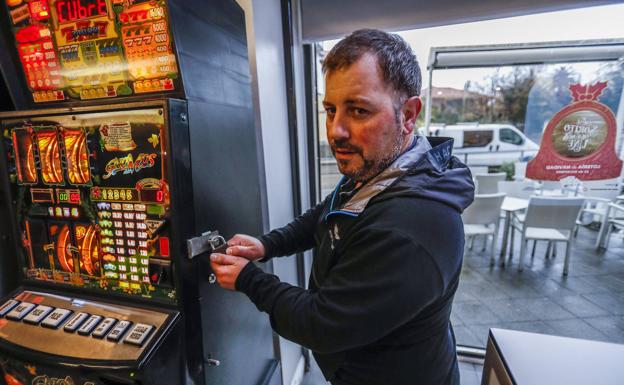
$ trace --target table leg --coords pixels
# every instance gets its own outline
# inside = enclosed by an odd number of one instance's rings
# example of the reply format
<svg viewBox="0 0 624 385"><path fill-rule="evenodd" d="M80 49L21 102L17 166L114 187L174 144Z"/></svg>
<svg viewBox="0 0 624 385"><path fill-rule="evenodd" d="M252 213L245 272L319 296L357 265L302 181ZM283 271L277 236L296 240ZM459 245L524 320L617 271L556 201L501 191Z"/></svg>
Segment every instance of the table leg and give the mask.
<svg viewBox="0 0 624 385"><path fill-rule="evenodd" d="M505 220L503 232L503 236L500 254L500 266L503 267L505 266L505 257L507 250L508 238L509 234L509 230L511 219L511 212L509 211L505 211Z"/></svg>

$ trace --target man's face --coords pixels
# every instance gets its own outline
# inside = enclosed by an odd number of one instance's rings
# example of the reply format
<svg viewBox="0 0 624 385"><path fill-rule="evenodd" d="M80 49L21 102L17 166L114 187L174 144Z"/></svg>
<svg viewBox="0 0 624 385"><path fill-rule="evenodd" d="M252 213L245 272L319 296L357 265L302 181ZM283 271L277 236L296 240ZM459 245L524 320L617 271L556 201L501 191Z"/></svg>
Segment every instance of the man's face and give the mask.
<svg viewBox="0 0 624 385"><path fill-rule="evenodd" d="M399 154L409 140L407 131L403 129L403 115L398 102L398 97L389 85L385 84L376 59L372 54L366 54L348 67L326 73L326 92L323 104L327 114L326 128L329 144L342 174L359 182L367 181L387 167Z"/></svg>

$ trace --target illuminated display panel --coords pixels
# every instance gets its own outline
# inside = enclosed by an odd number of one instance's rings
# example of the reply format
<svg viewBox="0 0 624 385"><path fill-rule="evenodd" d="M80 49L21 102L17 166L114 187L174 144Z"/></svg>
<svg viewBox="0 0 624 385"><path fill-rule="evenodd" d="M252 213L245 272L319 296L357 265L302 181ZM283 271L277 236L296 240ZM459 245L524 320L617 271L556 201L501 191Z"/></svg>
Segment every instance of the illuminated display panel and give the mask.
<svg viewBox="0 0 624 385"><path fill-rule="evenodd" d="M32 184L37 183L37 175L34 156L34 146L32 128L24 128L22 129L17 129L12 132L13 145L17 174L17 179L19 183L26 184Z"/></svg>
<svg viewBox="0 0 624 385"><path fill-rule="evenodd" d="M11 176L13 193L24 201L15 208L23 242L21 250L25 276L29 279L78 286L96 290L112 291L149 298L175 300L169 239L170 195L165 166L165 125L162 111L154 109L42 117L26 122L19 120L2 122L4 138L10 138L9 169L16 169Z"/></svg>
<svg viewBox="0 0 624 385"><path fill-rule="evenodd" d="M25 2L7 2L20 61L35 102L50 102L112 98L157 92L170 92L180 88L166 0L136 1L112 0L33 0Z"/></svg>
<svg viewBox="0 0 624 385"><path fill-rule="evenodd" d="M88 155L86 145L86 136L84 130L63 130L62 133L63 140L67 161L67 173L69 182L74 185L78 185L87 184L90 180L90 171L88 159Z"/></svg>
<svg viewBox="0 0 624 385"><path fill-rule="evenodd" d="M37 143L39 150L39 156L41 164L41 171L43 182L46 184L63 184L63 177L60 152L57 131L54 129L43 128L36 131Z"/></svg>

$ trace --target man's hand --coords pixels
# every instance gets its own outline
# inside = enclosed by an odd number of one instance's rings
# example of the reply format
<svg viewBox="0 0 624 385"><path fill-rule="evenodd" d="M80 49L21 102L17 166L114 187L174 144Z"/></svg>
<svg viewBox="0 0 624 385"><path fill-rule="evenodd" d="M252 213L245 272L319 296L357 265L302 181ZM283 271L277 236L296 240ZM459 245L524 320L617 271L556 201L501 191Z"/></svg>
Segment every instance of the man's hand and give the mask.
<svg viewBox="0 0 624 385"><path fill-rule="evenodd" d="M237 234L227 242L229 247L227 248L226 253L230 255L244 258L251 261L259 260L265 256L265 249L263 244L256 238L242 234Z"/></svg>
<svg viewBox="0 0 624 385"><path fill-rule="evenodd" d="M230 290L235 290L235 283L241 271L249 262L247 259L229 255L217 253L214 253L210 255L211 266L217 278L218 282L222 288Z"/></svg>

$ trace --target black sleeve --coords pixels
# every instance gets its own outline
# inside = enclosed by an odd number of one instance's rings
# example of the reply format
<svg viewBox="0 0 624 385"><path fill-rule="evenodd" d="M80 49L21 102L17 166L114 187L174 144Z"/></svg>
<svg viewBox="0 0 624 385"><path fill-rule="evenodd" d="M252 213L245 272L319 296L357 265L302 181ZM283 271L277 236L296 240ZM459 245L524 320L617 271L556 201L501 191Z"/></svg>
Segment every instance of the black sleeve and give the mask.
<svg viewBox="0 0 624 385"><path fill-rule="evenodd" d="M261 261L266 261L273 257L290 255L299 252L307 250L315 246L315 240L314 235L319 217L322 213L325 202L328 198L314 207L313 207L282 228L275 229L259 238L265 248L265 256Z"/></svg>
<svg viewBox="0 0 624 385"><path fill-rule="evenodd" d="M368 344L378 340L411 319L444 292L444 286L439 270L429 254L409 238L396 232L385 230L372 230L346 247L347 252L340 256L340 260L332 269L319 291L312 293L304 289L281 282L276 276L265 273L250 263L243 269L236 283L237 290L244 292L260 310L269 313L273 329L280 335L301 345L321 353L337 352Z"/></svg>

